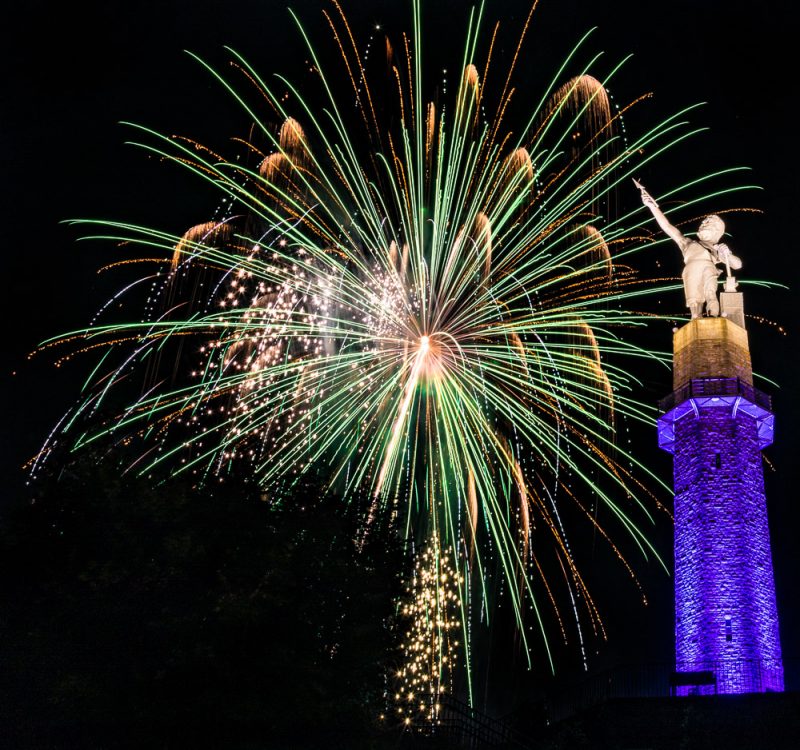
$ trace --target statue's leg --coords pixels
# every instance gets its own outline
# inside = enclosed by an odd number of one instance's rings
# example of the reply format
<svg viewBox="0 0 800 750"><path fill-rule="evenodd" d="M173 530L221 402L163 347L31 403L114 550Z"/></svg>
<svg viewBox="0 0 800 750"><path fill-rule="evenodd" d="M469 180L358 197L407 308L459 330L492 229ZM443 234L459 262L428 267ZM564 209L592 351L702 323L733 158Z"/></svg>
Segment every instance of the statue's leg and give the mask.
<svg viewBox="0 0 800 750"><path fill-rule="evenodd" d="M687 306L690 310L692 319L700 317L702 312L704 293L704 282L703 269L702 265L695 262L689 262L684 268L682 275Z"/></svg>
<svg viewBox="0 0 800 750"><path fill-rule="evenodd" d="M720 313L720 306L717 294L718 278L718 273L715 267L706 273L704 281L704 294L706 307L706 311L709 316L718 317Z"/></svg>

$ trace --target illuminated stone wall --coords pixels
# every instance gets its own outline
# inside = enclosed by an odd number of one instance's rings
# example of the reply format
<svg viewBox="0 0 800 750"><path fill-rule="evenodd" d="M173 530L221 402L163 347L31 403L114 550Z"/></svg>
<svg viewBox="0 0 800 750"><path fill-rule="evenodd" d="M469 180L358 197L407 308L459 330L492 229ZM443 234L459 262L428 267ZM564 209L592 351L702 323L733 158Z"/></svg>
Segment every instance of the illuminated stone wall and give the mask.
<svg viewBox="0 0 800 750"><path fill-rule="evenodd" d="M673 344L674 353L673 362L673 386L676 390L692 379L703 378L738 378L745 382L752 384L752 370L747 331L723 318L701 318L693 320L675 332Z"/></svg>
<svg viewBox="0 0 800 750"><path fill-rule="evenodd" d="M672 408L660 421L660 430L671 429L670 440L661 442L674 456L676 670L680 672L714 671L719 693L783 691L783 677L764 486L761 448L771 441L771 412L756 404L749 374L749 354L743 329L723 319L699 319L676 333L676 363L692 379ZM720 383L726 396L698 395ZM709 362L722 362L722 373L709 372ZM714 692L714 687L703 687L696 692ZM676 393L688 383L676 382Z"/></svg>

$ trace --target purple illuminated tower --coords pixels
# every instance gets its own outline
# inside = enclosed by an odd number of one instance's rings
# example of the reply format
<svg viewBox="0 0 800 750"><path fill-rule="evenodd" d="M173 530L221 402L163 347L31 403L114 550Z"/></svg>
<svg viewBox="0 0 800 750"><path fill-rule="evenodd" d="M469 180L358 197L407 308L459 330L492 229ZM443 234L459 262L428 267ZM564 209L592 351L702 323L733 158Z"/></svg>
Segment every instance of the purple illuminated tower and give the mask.
<svg viewBox="0 0 800 750"><path fill-rule="evenodd" d="M753 387L751 362L740 293L722 293L723 317L697 317L674 333L673 393L661 403L664 414L659 421L659 446L674 455L675 630L677 683L684 694L732 693L782 691L784 683L765 496L761 450L772 443L774 418L769 397Z"/></svg>

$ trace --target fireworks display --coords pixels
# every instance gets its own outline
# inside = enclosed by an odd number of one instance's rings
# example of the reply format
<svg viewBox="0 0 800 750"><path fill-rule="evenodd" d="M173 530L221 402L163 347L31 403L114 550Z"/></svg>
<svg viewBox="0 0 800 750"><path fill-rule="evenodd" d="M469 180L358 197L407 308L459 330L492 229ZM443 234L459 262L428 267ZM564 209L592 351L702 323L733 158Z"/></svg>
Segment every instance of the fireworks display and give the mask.
<svg viewBox="0 0 800 750"><path fill-rule="evenodd" d="M408 626L402 640L403 663L396 676L397 690L394 696L398 717L406 724L421 721L431 723L436 721L440 712L442 696L451 692L458 655L461 609L459 594L461 581L450 560L451 550L441 549L435 536L427 547L417 558L413 575L407 590L407 598L402 607L401 618Z"/></svg>
<svg viewBox="0 0 800 750"><path fill-rule="evenodd" d="M42 348L99 357L77 406L60 422L37 460L34 471L58 444L77 449L110 438L137 451L125 470L156 477L189 472L199 484L239 471L256 478L270 502L289 502L300 481L314 480L362 511L362 534L390 525L420 550L405 612L414 622L407 634L400 715L412 708L433 719L445 678L444 658L470 669L470 607L489 615L484 572L499 569L524 641L536 629L547 644L544 609L553 610L566 638L568 619L602 633L602 622L573 557L561 507L567 504L612 544L610 532L595 522L597 507L648 556L655 554L639 524L654 506L643 481L648 475L616 437L620 419L654 421L655 409L639 402L627 362L660 356L639 346L626 332L647 322L636 301L654 288L637 280L630 257L648 243L639 227L648 219L638 204L629 212L615 209L618 189L631 190L631 177L693 132L682 111L635 137L627 134L606 85L619 66L607 70L591 55L583 66L585 38L548 81L532 83L515 68L531 17L517 31L513 57L503 61L495 48L498 26L486 27L481 7L469 14L458 65L428 71L420 3L413 5L411 34L391 37L375 30L363 47L335 1L323 13L339 53L337 64L326 65L298 19L314 90L281 77L266 80L234 51L230 77L206 66L254 123L249 138L237 140L237 155L230 160L192 141L136 128L145 150L185 166L220 195L219 213L180 235L120 222L80 222L89 234L143 249L154 271L119 291L114 304L148 289L144 315L130 322L105 322L105 308L91 326L45 343ZM574 611L564 614L544 572L544 557L554 558ZM534 103L523 116L508 125L508 112L522 101ZM698 180L691 203L709 198Z"/></svg>

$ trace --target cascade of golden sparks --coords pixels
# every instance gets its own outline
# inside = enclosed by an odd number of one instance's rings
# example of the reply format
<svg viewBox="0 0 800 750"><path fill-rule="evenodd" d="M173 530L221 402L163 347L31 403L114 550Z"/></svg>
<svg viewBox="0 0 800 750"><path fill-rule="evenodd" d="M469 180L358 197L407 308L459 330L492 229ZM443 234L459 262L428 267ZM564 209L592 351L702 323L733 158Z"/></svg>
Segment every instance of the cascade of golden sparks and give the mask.
<svg viewBox="0 0 800 750"><path fill-rule="evenodd" d="M406 725L435 725L439 719L442 697L452 692L453 678L459 651L461 604L459 596L460 586L463 582L450 561L450 551L439 548L438 541L436 537L417 557L413 576L406 589L406 597L401 606L401 620L406 626L401 643L403 662L395 677L397 686L394 698L398 718Z"/></svg>

